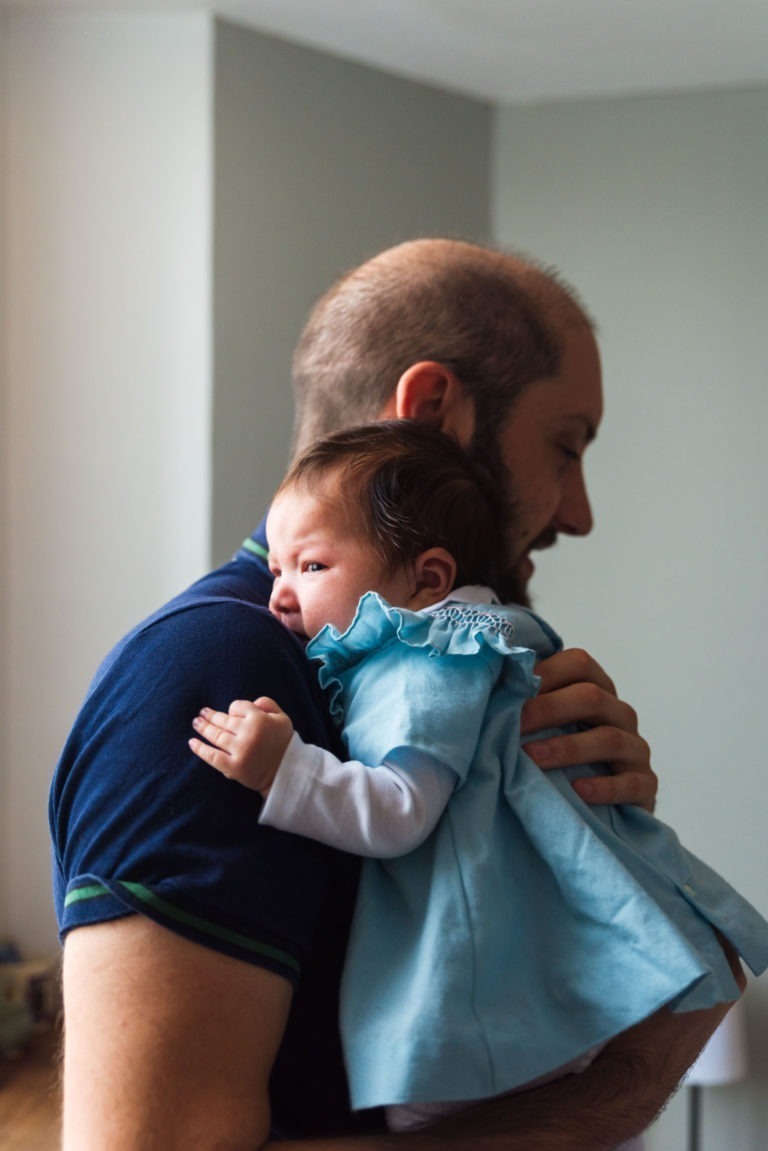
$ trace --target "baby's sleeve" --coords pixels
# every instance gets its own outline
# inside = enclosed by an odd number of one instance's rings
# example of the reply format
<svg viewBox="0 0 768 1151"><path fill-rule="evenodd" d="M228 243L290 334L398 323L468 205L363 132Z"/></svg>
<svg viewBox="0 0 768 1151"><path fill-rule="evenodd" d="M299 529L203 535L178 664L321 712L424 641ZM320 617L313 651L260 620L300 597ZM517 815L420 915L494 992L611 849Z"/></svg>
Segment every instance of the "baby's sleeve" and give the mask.
<svg viewBox="0 0 768 1151"><path fill-rule="evenodd" d="M325 749L303 743L295 733L278 770L259 817L259 823L301 835L354 854L376 858L392 858L414 850L431 832L446 807L456 783L456 777L452 771L428 756L409 750L392 762L373 765L354 760L342 761Z"/></svg>

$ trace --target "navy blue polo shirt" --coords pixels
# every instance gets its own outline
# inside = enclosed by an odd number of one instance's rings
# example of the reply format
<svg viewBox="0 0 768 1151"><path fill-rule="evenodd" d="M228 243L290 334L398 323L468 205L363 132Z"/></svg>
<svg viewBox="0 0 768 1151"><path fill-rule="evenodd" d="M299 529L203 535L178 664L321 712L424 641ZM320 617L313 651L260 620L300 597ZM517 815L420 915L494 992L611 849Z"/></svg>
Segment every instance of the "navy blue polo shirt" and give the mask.
<svg viewBox="0 0 768 1151"><path fill-rule="evenodd" d="M131 631L104 660L95 677L57 765L50 796L54 891L60 933L138 912L196 942L284 976L295 988L292 1010L271 1083L274 1134L286 1138L337 1133L370 1126L371 1116L350 1116L338 1032L338 988L358 877L359 860L306 839L258 825L261 796L229 781L200 761L188 748L192 719L203 705L226 711L233 699L270 695L286 710L303 740L340 751L324 700L300 642L267 612L270 589L263 524L229 563L207 575Z"/></svg>

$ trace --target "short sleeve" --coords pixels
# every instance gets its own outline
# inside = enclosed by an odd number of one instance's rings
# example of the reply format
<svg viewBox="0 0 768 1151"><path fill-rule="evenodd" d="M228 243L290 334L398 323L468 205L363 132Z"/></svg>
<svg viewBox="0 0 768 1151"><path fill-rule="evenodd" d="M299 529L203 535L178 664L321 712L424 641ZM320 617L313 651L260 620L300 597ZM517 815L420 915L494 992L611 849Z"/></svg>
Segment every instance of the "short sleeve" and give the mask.
<svg viewBox="0 0 768 1151"><path fill-rule="evenodd" d="M232 699L270 694L287 710L304 739L341 751L324 699L301 646L265 609L272 581L262 556L263 524L254 545L193 585L122 641L100 668L63 751L51 789L50 801L55 903L62 933L138 912L203 946L271 970L294 986L291 1011L270 1081L272 1137L285 1140L337 1135L381 1126L378 1113L351 1114L338 1027L340 982L359 877L359 859L257 823L261 799L224 780L189 752L190 723L202 703L225 709Z"/></svg>
<svg viewBox="0 0 768 1151"><path fill-rule="evenodd" d="M396 756L399 749L410 748L428 755L451 768L463 782L475 750L490 694L498 678L503 656L484 648L472 654L437 654L424 647L411 647L393 639L356 667L345 683L344 700L346 715L344 732L350 756L368 763L378 763Z"/></svg>
<svg viewBox="0 0 768 1151"><path fill-rule="evenodd" d="M298 642L262 608L230 600L199 603L160 617L119 646L99 672L64 749L51 790L50 815L54 849L54 885L61 932L138 911L197 942L274 971L296 983L336 883L339 860L329 848L257 824L262 798L230 783L195 757L187 746L193 717L204 704L225 710L233 699L270 694L289 713L303 738L323 746L336 745L316 679Z"/></svg>

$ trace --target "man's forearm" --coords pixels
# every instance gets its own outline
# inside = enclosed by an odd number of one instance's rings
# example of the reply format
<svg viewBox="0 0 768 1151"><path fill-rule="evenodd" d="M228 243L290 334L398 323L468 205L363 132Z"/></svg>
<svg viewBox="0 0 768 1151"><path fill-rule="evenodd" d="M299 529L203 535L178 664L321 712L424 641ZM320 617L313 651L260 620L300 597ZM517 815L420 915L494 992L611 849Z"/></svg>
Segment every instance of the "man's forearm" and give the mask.
<svg viewBox="0 0 768 1151"><path fill-rule="evenodd" d="M569 1075L536 1089L487 1101L441 1120L424 1130L396 1135L385 1134L348 1138L294 1141L266 1145L272 1151L372 1151L578 1151L613 1151L626 1141L641 1133L659 1114L728 1008L724 1005L704 1011L675 1014L665 1009L612 1041L583 1073Z"/></svg>
<svg viewBox="0 0 768 1151"><path fill-rule="evenodd" d="M611 1151L648 1125L641 1116L646 1112L638 1107L635 1122L629 1121L621 1083L628 1084L632 1077L620 1073L613 1086L596 1092L585 1086L578 1075L570 1075L545 1087L480 1103L420 1130L405 1133L293 1141L278 1144L268 1143L263 1151L400 1151Z"/></svg>

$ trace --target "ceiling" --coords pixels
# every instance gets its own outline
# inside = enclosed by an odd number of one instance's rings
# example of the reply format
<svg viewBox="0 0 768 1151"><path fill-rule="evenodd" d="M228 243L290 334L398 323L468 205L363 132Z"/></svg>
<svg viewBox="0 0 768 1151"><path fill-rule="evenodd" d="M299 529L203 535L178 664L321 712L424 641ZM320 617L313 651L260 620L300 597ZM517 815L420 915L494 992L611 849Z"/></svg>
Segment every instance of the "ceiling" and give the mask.
<svg viewBox="0 0 768 1151"><path fill-rule="evenodd" d="M0 8L25 10L176 11L206 10L254 28L433 85L501 103L512 103L615 95L768 85L768 0L207 0L13 0L0 0Z"/></svg>

